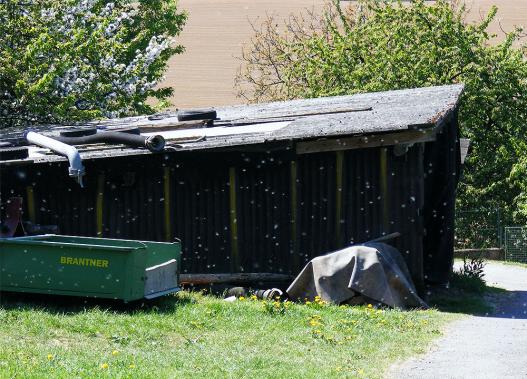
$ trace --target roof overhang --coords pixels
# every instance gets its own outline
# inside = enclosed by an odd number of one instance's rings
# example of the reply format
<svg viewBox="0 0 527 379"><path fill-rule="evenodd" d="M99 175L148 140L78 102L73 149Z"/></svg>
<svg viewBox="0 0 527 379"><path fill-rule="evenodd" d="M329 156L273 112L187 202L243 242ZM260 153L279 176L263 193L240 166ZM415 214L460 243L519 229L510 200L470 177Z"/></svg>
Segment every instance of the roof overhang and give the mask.
<svg viewBox="0 0 527 379"><path fill-rule="evenodd" d="M438 129L455 113L464 85L441 86L342 96L225 107L217 109L218 119L214 128L196 128L173 132L182 126L177 120L177 113L169 113L158 116L142 116L92 122L83 125L92 125L109 130L125 127L139 127L142 132L165 135L170 148L163 153L169 154L187 151L249 150L257 145L278 144L295 148L298 154L414 143L433 141ZM148 150L112 145L85 145L78 148L83 160L100 159L153 154ZM25 160L0 161L0 165L14 165L65 161L64 157L53 154L39 148ZM67 127L50 125L37 128L40 133L51 136L56 135ZM12 140L21 139L21 132L1 136Z"/></svg>

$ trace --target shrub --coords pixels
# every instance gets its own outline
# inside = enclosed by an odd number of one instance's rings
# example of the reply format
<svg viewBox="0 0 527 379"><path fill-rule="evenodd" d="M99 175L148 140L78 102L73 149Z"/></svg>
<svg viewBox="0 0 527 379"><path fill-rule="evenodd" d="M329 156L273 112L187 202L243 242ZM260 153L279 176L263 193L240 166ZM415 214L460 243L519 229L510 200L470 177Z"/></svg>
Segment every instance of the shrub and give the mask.
<svg viewBox="0 0 527 379"><path fill-rule="evenodd" d="M463 260L463 265L460 270L460 274L466 276L470 278L479 279L483 279L484 275L484 271L485 263L484 259L480 256L474 256L470 258L464 255Z"/></svg>
<svg viewBox="0 0 527 379"><path fill-rule="evenodd" d="M125 0L42 0L34 1L0 0L0 115L0 127L38 122L43 123L82 120L104 116L111 117L153 112L154 108L147 100L152 97L164 102L171 94L173 89L156 87L163 75L170 57L183 51L182 46L173 45L172 38L180 32L186 16L177 10L175 0L141 0L133 2Z"/></svg>
<svg viewBox="0 0 527 379"><path fill-rule="evenodd" d="M527 96L527 70L526 49L521 44L521 29L516 29L506 35L502 42L491 44L493 37L486 29L497 13L495 7L482 22L473 25L465 22L466 9L463 4L445 0L439 0L432 3L418 0L408 2L381 0L359 0L347 9L342 9L338 0L333 2L321 15L312 12L290 17L282 30L279 23L271 16L257 29L251 42L242 52L242 63L236 82L240 95L252 102L350 94L356 93L459 83L465 83L465 91L462 97L459 117L462 135L471 139L472 148L465 164L464 177L459 189L458 205L468 208L502 207L505 214L513 214L512 209L519 209L515 214L517 223L527 218L527 198L523 192L527 186L526 174Z"/></svg>

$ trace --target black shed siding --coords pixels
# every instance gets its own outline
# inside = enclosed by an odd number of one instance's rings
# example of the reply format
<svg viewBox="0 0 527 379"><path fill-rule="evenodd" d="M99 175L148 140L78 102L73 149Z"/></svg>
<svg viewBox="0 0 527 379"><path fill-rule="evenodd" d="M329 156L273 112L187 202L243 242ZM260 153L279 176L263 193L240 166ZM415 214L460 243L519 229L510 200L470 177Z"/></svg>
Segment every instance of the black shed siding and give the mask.
<svg viewBox="0 0 527 379"><path fill-rule="evenodd" d="M61 234L152 240L183 239L183 272L272 272L296 274L305 263L314 257L350 244L366 241L395 231L404 234L395 243L405 257L417 283L422 279L422 242L423 228L420 210L423 203L423 145L416 145L401 157L395 156L391 147L382 147L301 155L289 152L259 153L194 153L183 156L171 154L86 161L88 179L84 189L65 176L66 164L20 166L2 170L2 197L18 195L26 198L27 186L32 186L36 205L35 222L42 224L57 224Z"/></svg>
<svg viewBox="0 0 527 379"><path fill-rule="evenodd" d="M425 280L442 283L447 280L452 264L455 190L459 173L457 130L457 108L463 85L444 86L220 108L215 126L229 128L242 123L254 130L231 129L229 135L210 135L173 146L165 153L153 155L146 150L120 146L84 146L80 149L87 175L84 190L66 176L68 166L63 157L35 150L28 159L0 162L0 203L12 196L24 197L25 219L37 223L58 225L62 234L153 240L183 239L182 271L195 273L232 272L271 272L295 274L312 257L355 243L366 241L394 231L403 235L393 242L404 255L418 288ZM146 130L163 130L176 124L177 114L153 120L147 116L94 122L101 130L133 125ZM2 135L2 140L24 144L24 138L19 131ZM60 134L61 126L43 126L37 129L49 136ZM168 143L177 143L176 139L167 134Z"/></svg>

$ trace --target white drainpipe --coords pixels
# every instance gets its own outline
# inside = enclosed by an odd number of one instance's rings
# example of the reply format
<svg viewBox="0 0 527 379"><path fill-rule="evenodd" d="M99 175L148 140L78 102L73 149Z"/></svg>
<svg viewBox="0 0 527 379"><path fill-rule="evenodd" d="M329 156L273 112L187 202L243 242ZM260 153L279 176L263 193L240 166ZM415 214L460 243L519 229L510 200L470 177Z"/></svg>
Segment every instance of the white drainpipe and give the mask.
<svg viewBox="0 0 527 379"><path fill-rule="evenodd" d="M56 153L67 157L70 165L69 170L69 176L75 179L82 188L83 186L83 177L85 174L85 170L78 150L74 147L37 133L31 131L26 133L26 138L28 142L51 150Z"/></svg>

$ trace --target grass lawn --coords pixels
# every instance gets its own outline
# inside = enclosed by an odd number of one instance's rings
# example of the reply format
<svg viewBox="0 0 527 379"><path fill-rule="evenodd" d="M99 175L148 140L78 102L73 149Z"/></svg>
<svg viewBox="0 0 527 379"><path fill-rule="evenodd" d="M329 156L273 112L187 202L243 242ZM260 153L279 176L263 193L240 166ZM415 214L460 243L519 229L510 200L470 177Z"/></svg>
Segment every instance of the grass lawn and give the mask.
<svg viewBox="0 0 527 379"><path fill-rule="evenodd" d="M356 377L375 378L382 377L384 370L395 361L424 351L432 339L440 335L441 326L455 316L435 310L418 310L414 311L382 310L366 307L335 306L318 303L306 304L275 303L248 299L230 302L211 296L183 292L176 296L166 297L154 303L123 306L117 303L89 300L9 294L0 298L0 377L42 378L102 377L157 378L179 377L188 378L291 378Z"/></svg>

